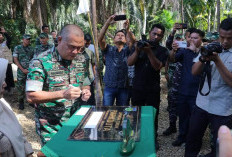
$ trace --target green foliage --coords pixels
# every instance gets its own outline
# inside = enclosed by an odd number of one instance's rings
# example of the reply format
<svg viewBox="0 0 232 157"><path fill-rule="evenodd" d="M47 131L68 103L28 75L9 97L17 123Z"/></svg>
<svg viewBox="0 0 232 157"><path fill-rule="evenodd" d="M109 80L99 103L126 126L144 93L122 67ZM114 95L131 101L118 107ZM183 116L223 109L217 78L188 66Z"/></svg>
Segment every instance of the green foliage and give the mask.
<svg viewBox="0 0 232 157"><path fill-rule="evenodd" d="M37 37L39 36L40 32L40 31L34 24L28 23L26 26L25 30L25 34L30 34L32 38L31 39L31 46L35 47L35 42Z"/></svg>
<svg viewBox="0 0 232 157"><path fill-rule="evenodd" d="M24 34L25 33L26 23L24 20L25 19L16 19L18 20L12 19L6 19L2 18L2 22L5 29L10 36L11 36L12 40L11 44L11 48L13 48L17 45L21 43L20 42L22 38L22 34Z"/></svg>
<svg viewBox="0 0 232 157"><path fill-rule="evenodd" d="M147 30L151 30L150 29L154 23L160 23L164 25L167 30L166 32L170 31L173 27L174 23L176 22L175 20L177 13L174 13L170 11L163 9L164 10L157 11L155 15L151 15L150 18L148 28Z"/></svg>

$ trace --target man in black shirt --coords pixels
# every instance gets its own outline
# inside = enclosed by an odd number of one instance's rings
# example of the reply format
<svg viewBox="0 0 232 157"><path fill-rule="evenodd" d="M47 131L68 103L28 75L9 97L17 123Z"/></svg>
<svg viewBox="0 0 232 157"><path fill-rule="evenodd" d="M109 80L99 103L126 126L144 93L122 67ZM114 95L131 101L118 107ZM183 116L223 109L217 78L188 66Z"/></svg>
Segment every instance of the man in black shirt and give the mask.
<svg viewBox="0 0 232 157"><path fill-rule="evenodd" d="M128 66L135 65L135 76L133 81L132 100L132 104L138 106L152 106L157 109L155 122L156 138L156 148L158 148L157 137L158 123L158 119L160 100L160 69L165 66L166 61L168 57L168 50L164 47L159 45L159 42L162 40L165 30L164 26L161 24L154 24L151 29L149 33L149 38L150 44L146 43L144 47L140 48L139 49L136 43L136 48L134 52L129 56L128 61Z"/></svg>

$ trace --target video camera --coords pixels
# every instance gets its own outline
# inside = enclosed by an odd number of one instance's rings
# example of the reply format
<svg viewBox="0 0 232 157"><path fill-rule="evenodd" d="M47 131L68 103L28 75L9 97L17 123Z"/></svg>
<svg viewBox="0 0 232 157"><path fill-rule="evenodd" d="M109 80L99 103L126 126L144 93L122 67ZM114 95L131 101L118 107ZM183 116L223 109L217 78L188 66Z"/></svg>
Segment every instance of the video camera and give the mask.
<svg viewBox="0 0 232 157"><path fill-rule="evenodd" d="M154 41L148 40L147 40L145 35L142 35L142 39L137 42L137 46L138 48L142 48L148 45L149 44L152 46L150 47L155 47L157 44L158 43L153 40Z"/></svg>
<svg viewBox="0 0 232 157"><path fill-rule="evenodd" d="M202 47L201 50L201 54L203 57L207 57L213 55L213 52L220 53L221 53L223 49L221 44L218 42L213 42L207 45Z"/></svg>

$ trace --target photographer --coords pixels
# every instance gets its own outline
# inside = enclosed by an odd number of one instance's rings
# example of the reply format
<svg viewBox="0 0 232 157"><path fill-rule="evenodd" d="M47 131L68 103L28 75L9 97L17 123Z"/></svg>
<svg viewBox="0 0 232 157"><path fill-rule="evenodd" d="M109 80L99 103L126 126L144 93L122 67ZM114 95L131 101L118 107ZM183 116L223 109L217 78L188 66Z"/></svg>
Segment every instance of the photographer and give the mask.
<svg viewBox="0 0 232 157"><path fill-rule="evenodd" d="M192 109L195 105L196 98L199 84L200 77L198 76L193 76L191 72L192 68L193 63L194 65L193 59L198 56L199 50L201 46L202 42L202 40L204 37L204 32L198 29L192 28L189 29L187 31L191 33L189 33L189 37L186 38L188 47L184 48L179 48L179 46L176 41L173 44L173 50L170 54L170 58L172 61L179 62L182 64L180 81L179 80L178 94L176 102L177 104L177 113L179 117L179 134L177 138L172 144L174 146L180 146L187 141L186 140L186 139L188 131L189 121Z"/></svg>
<svg viewBox="0 0 232 157"><path fill-rule="evenodd" d="M115 23L115 18L118 16L114 15L113 15L108 18L108 19L102 28L98 39L100 47L105 58L105 68L106 66L105 74L103 80L105 84L104 92L103 97L103 105L106 106L111 106L115 103L114 102L116 98L116 105L119 106L126 106L127 104L127 99L128 95L127 84L128 71L127 62L127 58L130 51L128 46L126 46L126 35L132 36L130 34L129 28L129 24L128 20L124 23L124 27L125 29L120 30L115 33L114 40L114 46L106 43L104 37L107 30L110 25L111 24Z"/></svg>
<svg viewBox="0 0 232 157"><path fill-rule="evenodd" d="M232 18L227 18L221 22L219 33L220 42L223 48L222 53L219 54L214 51L208 54L207 56L204 52L204 56L199 55L194 61L197 62L193 65L192 70L193 75L198 75L202 73L205 66L206 66L205 61L210 61L211 69L210 68L211 75L211 79L206 79L205 80L202 91L211 91L208 95L202 96L199 91L198 93L196 101L196 106L193 110L190 121L191 125L190 124L186 145L185 152L185 156L197 156L200 150L202 143L202 138L207 127L210 123L210 129L213 136L213 143L211 146L211 152L206 156L216 156L216 146L217 134L218 130L221 125L228 125L231 129L232 108L231 104L232 100ZM212 47L212 45L208 49L208 53ZM210 85L210 80L212 81ZM211 85L211 89L209 88Z"/></svg>
<svg viewBox="0 0 232 157"><path fill-rule="evenodd" d="M130 66L135 65L135 74L133 82L132 97L132 104L135 106L152 106L157 109L155 121L156 139L156 149L158 149L157 137L158 123L158 119L160 100L160 69L165 66L166 61L168 56L168 50L164 47L159 44L163 37L165 30L164 26L161 24L154 24L151 29L149 33L149 41L141 41L137 42L135 50L128 58L128 65Z"/></svg>

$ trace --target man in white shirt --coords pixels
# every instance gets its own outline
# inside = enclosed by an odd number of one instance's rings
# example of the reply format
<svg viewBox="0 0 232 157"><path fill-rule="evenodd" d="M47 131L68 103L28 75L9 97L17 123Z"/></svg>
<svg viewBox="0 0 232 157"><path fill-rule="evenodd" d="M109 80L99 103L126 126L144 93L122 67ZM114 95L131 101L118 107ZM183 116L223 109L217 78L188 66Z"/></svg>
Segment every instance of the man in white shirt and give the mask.
<svg viewBox="0 0 232 157"><path fill-rule="evenodd" d="M185 156L188 157L197 156L200 150L202 143L202 138L207 127L210 123L210 129L213 136L212 141L211 152L205 156L216 157L216 143L218 130L221 125L226 125L231 128L232 124L232 68L232 18L228 18L223 20L220 26L219 35L220 33L220 42L223 48L223 52L218 54L214 51L213 54L205 57L199 55L194 61L195 63L192 68L193 75L198 75L202 73L202 70L205 65L205 61L210 61L211 73L211 90L208 86L208 79L205 79L202 91L205 92L210 89L210 93L205 96L202 95L198 92L196 103L197 106L194 108L192 114L191 114L189 130L186 143L185 152Z"/></svg>

